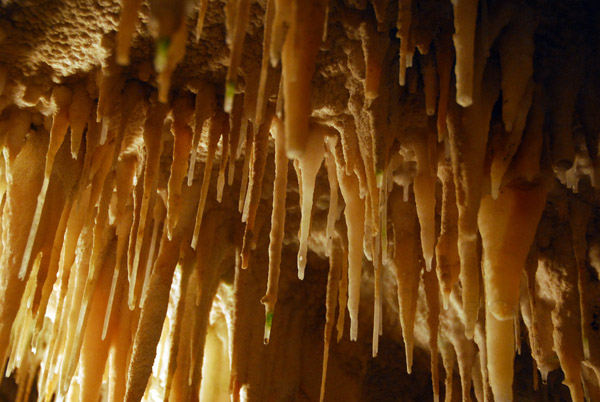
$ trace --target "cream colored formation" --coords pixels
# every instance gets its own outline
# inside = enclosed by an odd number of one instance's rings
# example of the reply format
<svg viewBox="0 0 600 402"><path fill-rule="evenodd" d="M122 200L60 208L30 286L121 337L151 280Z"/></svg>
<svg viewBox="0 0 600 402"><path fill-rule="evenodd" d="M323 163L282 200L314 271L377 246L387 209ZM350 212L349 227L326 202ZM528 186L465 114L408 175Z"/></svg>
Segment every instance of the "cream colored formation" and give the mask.
<svg viewBox="0 0 600 402"><path fill-rule="evenodd" d="M41 400L91 401L103 394L111 401L198 400L201 386L204 400L253 399L247 388L249 352L244 350L243 306L236 304L229 332L211 323L211 314L225 314L212 303L228 294L219 284L226 266L235 264L234 303L248 303L243 270L254 270L253 253L270 222L267 289L261 301L265 308L264 343L268 343L278 316L278 286L286 225L286 198L290 158L297 174L301 214L297 261L299 279L312 269L308 258L315 188L319 171L330 183L324 250L331 266L327 281L321 401L326 395L327 362L334 327L340 340L347 306L350 340L358 339L363 270L373 270L373 356L384 329L383 274L389 270L395 277L407 372L411 372L415 343L430 348L434 398L440 399L438 364L440 355L446 372L445 399L452 400L452 374L457 361L464 401L469 399L472 385L478 400L512 401L515 352L521 350L521 318L525 324L529 348L543 378L560 366L574 401L600 396L600 336L598 332L600 237L597 228L598 139L600 100L580 82L591 77L583 65L575 68L572 86L553 68L554 81L534 75L536 18L532 9L509 2L455 0L445 6L451 19L428 19L412 0L372 1L376 22L367 18L366 1L348 7L323 0L268 0L264 3L262 56L256 66L243 70L244 87L238 78L253 1L227 0L225 7L226 42L231 50L224 84L198 80L171 92L171 81L185 55L191 25L195 25L195 40L201 40L209 1L149 1L150 25L155 41L154 67L157 88L123 76L143 4L140 0L124 0L113 52L97 75L54 87L49 95L31 99L20 83L7 78L2 90L2 233L0 281L0 360L7 373L15 373L21 401L36 386ZM347 110L312 110L314 78L322 45L330 35L332 23L356 43L344 49L348 67ZM414 339L418 305L424 305L428 341L423 345ZM273 152L275 163L271 213L262 184ZM223 368L218 372L204 363L206 359ZM242 229L236 230L237 209L241 213ZM240 193L231 187L240 175ZM394 28L401 43L388 38ZM560 113L550 96L560 98ZM204 175L195 171L200 160Z"/></svg>

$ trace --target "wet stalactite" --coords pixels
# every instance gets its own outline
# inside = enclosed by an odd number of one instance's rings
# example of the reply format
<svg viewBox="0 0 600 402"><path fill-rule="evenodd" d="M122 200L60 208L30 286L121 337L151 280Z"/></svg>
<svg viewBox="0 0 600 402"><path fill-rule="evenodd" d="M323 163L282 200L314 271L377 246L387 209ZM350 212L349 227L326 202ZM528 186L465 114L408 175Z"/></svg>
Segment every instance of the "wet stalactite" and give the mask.
<svg viewBox="0 0 600 402"><path fill-rule="evenodd" d="M0 10L0 367L16 384L2 383L13 400L140 401L387 400L391 398L499 401L542 397L600 400L600 202L599 190L600 76L600 8L594 1L406 0L147 0L43 3L5 0ZM387 384L411 373L419 390Z"/></svg>

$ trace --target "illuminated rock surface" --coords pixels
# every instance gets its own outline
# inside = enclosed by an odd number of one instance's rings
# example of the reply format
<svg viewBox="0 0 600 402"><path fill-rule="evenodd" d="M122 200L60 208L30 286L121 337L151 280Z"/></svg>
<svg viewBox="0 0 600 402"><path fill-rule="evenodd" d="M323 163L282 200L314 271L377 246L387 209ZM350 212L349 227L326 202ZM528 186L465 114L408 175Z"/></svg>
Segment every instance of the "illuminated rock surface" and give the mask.
<svg viewBox="0 0 600 402"><path fill-rule="evenodd" d="M7 376L0 387L0 400L135 401L246 401L531 400L600 400L600 96L600 6L595 1L441 0L129 0L64 1L4 0L0 9L0 366Z"/></svg>

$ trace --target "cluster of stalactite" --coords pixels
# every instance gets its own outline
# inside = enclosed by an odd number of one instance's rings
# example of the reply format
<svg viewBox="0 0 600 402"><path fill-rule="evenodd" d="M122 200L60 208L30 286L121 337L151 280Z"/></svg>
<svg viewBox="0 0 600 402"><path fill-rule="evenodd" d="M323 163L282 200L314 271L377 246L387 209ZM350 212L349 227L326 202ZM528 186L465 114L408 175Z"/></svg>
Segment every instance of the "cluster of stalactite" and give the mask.
<svg viewBox="0 0 600 402"><path fill-rule="evenodd" d="M573 400L598 397L600 380L600 241L598 204L600 88L593 47L560 48L548 64L534 37L540 20L533 6L515 2L466 0L420 2L408 0L349 1L335 5L335 18L326 0L266 0L261 62L242 88L238 80L251 0L227 0L224 13L230 56L224 89L208 81L191 82L188 89L170 88L171 77L184 56L189 35L201 38L208 0L201 0L191 14L189 1L149 1L155 44L156 87L124 75L142 0L124 0L114 52L97 75L53 87L51 95L32 98L2 70L1 160L0 361L8 374L15 373L22 401L36 387L40 400L94 401L104 392L110 401L169 400L198 400L202 383L206 400L217 400L223 377L234 400L253 399L244 390L252 366L243 321L264 319L264 344L270 341L272 324L278 320L277 305L290 161L298 176L301 215L297 256L298 278L305 277L316 179L321 170L329 182L329 209L325 226L325 255L329 258L321 397L325 397L328 354L334 326L340 340L348 311L351 341L358 338L362 267L373 269L373 355L383 331L382 271L394 272L407 371L411 372L417 299L424 294L434 397L440 399L439 355L446 373L445 396L450 401L454 366L459 368L463 400L469 400L473 387L477 400L513 400L513 361L524 332L535 363L534 382L560 366ZM310 104L318 53L333 17L357 46L346 48L348 101L345 113L315 113ZM232 360L214 353L205 356L205 343L225 342L208 330L221 275L235 261L232 323L228 338ZM258 235L269 214L268 281L264 298L265 317L249 317L243 312L251 292L244 289L243 273L252 270ZM268 157L274 158L272 209L265 210L262 187ZM225 362L203 374L204 360ZM191 18L197 18L195 34L187 31Z"/></svg>

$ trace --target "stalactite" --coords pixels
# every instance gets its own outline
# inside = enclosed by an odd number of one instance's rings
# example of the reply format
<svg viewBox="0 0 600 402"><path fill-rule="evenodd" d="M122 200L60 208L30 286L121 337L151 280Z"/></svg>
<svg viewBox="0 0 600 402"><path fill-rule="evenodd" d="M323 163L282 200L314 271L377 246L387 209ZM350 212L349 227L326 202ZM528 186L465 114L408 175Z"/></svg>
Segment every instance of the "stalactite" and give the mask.
<svg viewBox="0 0 600 402"><path fill-rule="evenodd" d="M304 279L304 273L306 264L308 247L308 240L311 223L314 190L316 177L323 161L325 153L325 148L324 139L321 130L314 126L310 128L309 137L306 141L306 152L298 158L298 170L300 174L298 180L302 189L301 204L301 218L299 239L298 266L298 276L300 280Z"/></svg>
<svg viewBox="0 0 600 402"><path fill-rule="evenodd" d="M341 245L341 240L336 237L329 260L330 265L328 274L326 298L326 316L324 334L324 341L323 364L321 380L320 401L324 400L327 371L330 345L337 304L339 280L342 268L342 264L344 254Z"/></svg>
<svg viewBox="0 0 600 402"><path fill-rule="evenodd" d="M217 193L216 198L218 202L222 201L225 182L225 170L230 158L234 158L230 154L230 141L231 133L228 126L226 130L223 131L222 136L221 158L218 177L217 182Z"/></svg>
<svg viewBox="0 0 600 402"><path fill-rule="evenodd" d="M33 245L39 227L42 211L45 201L56 154L62 144L68 129L70 121L69 120L68 109L71 102L72 93L66 86L58 86L53 91L52 97L56 107L56 111L53 116L53 121L51 130L44 171L44 178L41 189L37 198L37 203L26 245L23 254L21 265L19 272L19 279L23 280L27 272L32 254Z"/></svg>
<svg viewBox="0 0 600 402"><path fill-rule="evenodd" d="M441 32L436 49L436 60L437 72L439 79L439 91L437 111L437 121L438 141L442 141L447 135L447 126L446 117L449 103L452 66L454 59L450 44L450 34L445 30Z"/></svg>
<svg viewBox="0 0 600 402"><path fill-rule="evenodd" d="M429 52L421 58L423 64L421 68L421 74L424 82L425 104L426 108L425 109L427 116L434 116L436 111L436 104L438 92L438 86L439 86L436 66L434 52Z"/></svg>
<svg viewBox="0 0 600 402"><path fill-rule="evenodd" d="M458 397L454 373L458 367L462 400L511 400L524 392L513 373L530 349L536 390L539 370L545 392L557 390L548 373L560 367L573 401L594 400L600 394L600 343L597 338L600 255L596 185L600 176L596 9L589 4L548 5L462 0L448 2L400 0L290 1L208 0L122 0L118 2L79 4L48 15L44 3L35 9L8 3L0 21L0 334L0 368L18 384L17 401L29 400L36 386L39 400L249 400L370 398L382 365L371 359L402 337L408 373L421 371L419 347L429 349L433 399L440 400L439 355L445 371L445 401ZM351 342L364 335L359 309L373 309L372 336L353 345L343 342L347 309ZM300 282L287 268L297 245L298 277L303 280L310 250L310 281ZM360 305L361 291L373 296L373 306ZM288 183L289 158L298 178ZM197 162L203 165L203 179L195 180ZM311 335L322 328L323 344ZM322 356L322 371L310 369ZM387 275L394 274L397 288L391 287ZM335 325L339 344L331 344Z"/></svg>
<svg viewBox="0 0 600 402"><path fill-rule="evenodd" d="M231 51L229 65L227 71L225 92L224 107L225 112L230 113L232 108L235 91L237 83L238 69L240 65L249 16L250 4L250 0L235 0L232 3L235 8L232 34L228 33L228 37L231 37Z"/></svg>
<svg viewBox="0 0 600 402"><path fill-rule="evenodd" d="M285 142L283 130L283 123L278 119L274 117L271 131L275 141L275 162L276 166L275 181L273 192L273 207L271 219L271 228L269 246L269 272L266 292L261 302L265 307L265 325L264 340L265 344L269 342L275 306L276 305L280 272L281 255L285 229L285 219L286 213L285 208L287 184L288 161L285 151Z"/></svg>
<svg viewBox="0 0 600 402"><path fill-rule="evenodd" d="M171 173L169 177L168 192L167 217L167 233L170 238L178 221L179 215L179 211L182 202L181 197L182 184L188 167L188 158L192 145L193 136L191 128L189 127L194 111L193 101L190 96L179 96L173 107L173 121L172 130L174 138L173 153L173 159L171 167Z"/></svg>
<svg viewBox="0 0 600 402"><path fill-rule="evenodd" d="M294 0L290 5L287 17L289 26L282 49L282 78L284 98L286 145L287 156L297 158L304 154L306 145L306 133L308 129L308 122L310 114L310 105L311 83L315 69L315 63L321 41L326 9L326 2L322 0L314 0L304 3ZM278 2L276 7L283 3Z"/></svg>
<svg viewBox="0 0 600 402"><path fill-rule="evenodd" d="M489 381L495 400L508 401L513 399L512 387L513 383L514 332L513 320L499 320L488 310L486 310L486 334L487 356L487 364L489 375Z"/></svg>
<svg viewBox="0 0 600 402"><path fill-rule="evenodd" d="M473 103L474 81L474 70L475 34L479 0L453 0L454 20L455 33L453 36L454 45L456 53L456 102L463 107L468 107Z"/></svg>
<svg viewBox="0 0 600 402"><path fill-rule="evenodd" d="M511 320L516 316L518 307L519 284L528 252L534 238L536 229L546 202L546 192L544 184L531 184L528 188L518 187L505 187L497 199L493 201L490 196L483 197L478 218L483 245L483 262L486 305L486 310L491 312L498 320ZM513 223L519 221L519 226Z"/></svg>
<svg viewBox="0 0 600 402"><path fill-rule="evenodd" d="M248 268L252 244L255 238L255 223L256 215L262 191L262 183L266 162L269 130L271 125L271 116L267 115L267 119L259 128L254 139L254 151L252 157L252 167L249 185L247 192L247 211L245 206L244 212L246 225L243 239L243 243L241 252L242 260L242 268Z"/></svg>
<svg viewBox="0 0 600 402"><path fill-rule="evenodd" d="M458 281L460 269L460 262L457 245L458 245L458 234L457 227L458 213L456 205L456 196L454 182L450 163L447 159L438 163L438 176L442 184L442 192L441 232L436 245L436 267L444 308L448 308L450 295L455 285Z"/></svg>
<svg viewBox="0 0 600 402"><path fill-rule="evenodd" d="M581 375L581 362L583 358L583 349L581 331L581 324L577 322L580 317L579 305L577 292L575 287L563 286L553 289L548 289L548 295L555 301L551 316L553 328L553 348L556 352L563 372L565 376L564 384L569 387L571 398L575 401L583 401L584 399ZM556 235L552 242L554 258L545 265L546 272L553 276L561 283L576 283L577 272L575 256L573 250L573 240L567 224ZM573 320L567 317L578 317Z"/></svg>
<svg viewBox="0 0 600 402"><path fill-rule="evenodd" d="M254 147L253 148L254 136L255 134L252 125L246 122L245 144L244 161L240 186L240 190L238 206L238 211L243 214L247 193L247 189L249 177L250 167L251 162L253 157ZM244 220L244 216L242 214L242 221Z"/></svg>
<svg viewBox="0 0 600 402"><path fill-rule="evenodd" d="M204 25L204 22L208 6L209 0L199 0L198 16L197 17L196 29L195 33L197 42L200 40Z"/></svg>
<svg viewBox="0 0 600 402"><path fill-rule="evenodd" d="M130 154L120 158L116 168L116 184L117 204L116 208L117 236L116 266L113 275L112 283L106 311L102 338L105 340L112 309L114 303L118 280L122 267L123 257L125 256L126 248L129 238L129 232L133 219L133 209L131 193L133 189L133 183L138 161L136 157Z"/></svg>
<svg viewBox="0 0 600 402"><path fill-rule="evenodd" d="M168 358L168 366L166 372L166 382L164 389L165 399L169 399L172 388L172 382L178 362L178 355L187 298L187 292L189 279L196 264L196 256L193 249L188 246L181 251L180 260L181 275L180 282L180 290L175 310L175 315L173 319L173 328L170 334L168 341L170 348Z"/></svg>
<svg viewBox="0 0 600 402"><path fill-rule="evenodd" d="M398 16L397 21L398 37L400 38L399 71L399 82L401 86L404 86L406 82L406 68L412 64L411 60L415 50L410 48L410 36L412 20L412 0L399 0L398 5Z"/></svg>
<svg viewBox="0 0 600 402"><path fill-rule="evenodd" d="M173 73L177 65L183 58L185 54L185 47L187 40L187 26L184 19L182 20L179 27L170 38L161 37L157 42L157 51L154 62L155 68L159 74L157 78L159 89L158 97L160 102L165 103L168 101L169 92Z"/></svg>
<svg viewBox="0 0 600 402"><path fill-rule="evenodd" d="M111 124L111 120L114 116L116 108L119 105L117 101L125 83L122 74L122 69L114 64L112 60L109 61L102 71L97 73L98 99L96 113L96 122L102 123L102 127L100 139L100 145L104 144L107 140L108 130Z"/></svg>
<svg viewBox="0 0 600 402"><path fill-rule="evenodd" d="M275 0L275 14L273 18L273 26L271 31L271 35L269 51L269 59L272 66L275 67L280 63L282 48L284 43L286 30L285 25L290 16L292 6L291 3L283 0Z"/></svg>
<svg viewBox="0 0 600 402"><path fill-rule="evenodd" d="M198 288L198 271L194 270L190 275L186 289L186 293L181 296L185 298L185 304L183 314L182 325L175 370L172 380L171 390L168 396L171 400L180 401L189 399L191 390L189 382L189 374L191 369L192 357L190 352L192 352L192 331L194 327L194 314L196 311L196 296L195 292ZM167 396L165 391L165 397Z"/></svg>
<svg viewBox="0 0 600 402"><path fill-rule="evenodd" d="M387 35L378 33L370 24L362 23L359 27L359 31L361 39L364 57L365 57L365 69L364 92L366 99L373 99L378 96L385 54L389 44L389 39Z"/></svg>
<svg viewBox="0 0 600 402"><path fill-rule="evenodd" d="M430 155L437 152L431 152L432 145L435 150L435 141L430 132L421 133L421 135L414 146L417 163L417 173L414 179L413 189L414 189L416 208L420 226L420 231L421 245L427 269L429 271L431 270L435 246L435 181L436 177L434 173L435 167Z"/></svg>
<svg viewBox="0 0 600 402"><path fill-rule="evenodd" d="M47 143L42 135L33 135L23 145L20 152L9 165L10 172L2 222L3 228L3 241L4 247L2 255L3 266L8 268L0 271L0 282L2 286L2 296L4 300L20 300L25 288L25 282L18 279L19 270L29 231L27 223L32 221L36 207L35 197L38 192L43 180L43 169L44 151ZM0 355L3 368L8 357L10 332L19 307L18 303L2 303L0 309Z"/></svg>
<svg viewBox="0 0 600 402"><path fill-rule="evenodd" d="M466 338L463 323L454 324L451 322L460 322L460 309L458 301L459 297L453 297L451 301L452 303L451 307L445 311L440 319L440 331L451 345L454 351L459 371L462 399L465 401L470 399L471 389L471 374L476 355L476 346L474 341Z"/></svg>
<svg viewBox="0 0 600 402"><path fill-rule="evenodd" d="M330 190L329 198L330 196L329 208L327 217L326 230L327 243L326 250L326 255L330 257L334 234L334 229L335 223L339 217L339 208L338 204L339 188L339 184L337 179L336 164L334 155L338 140L337 136L325 137L326 149L325 159Z"/></svg>
<svg viewBox="0 0 600 402"><path fill-rule="evenodd" d="M439 319L440 312L439 287L433 271L423 273L423 278L427 307L427 322L429 333L429 340L431 376L432 387L433 391L434 401L439 401L439 352L438 341Z"/></svg>
<svg viewBox="0 0 600 402"><path fill-rule="evenodd" d="M394 258L393 263L397 282L400 319L405 347L407 372L411 373L413 361L414 327L418 289L420 279L421 265L419 261L419 243L415 235L418 230L418 218L412 196L407 202L403 200L399 190L395 189L390 196L391 218L394 229Z"/></svg>
<svg viewBox="0 0 600 402"><path fill-rule="evenodd" d="M344 331L345 315L348 299L348 279L349 257L349 253L347 241L343 240L343 251L344 255L342 271L341 276L339 280L338 295L338 312L339 310L338 319L336 325L337 339L338 344L343 336Z"/></svg>
<svg viewBox="0 0 600 402"><path fill-rule="evenodd" d="M123 126L123 143L127 143L125 138L131 138L133 143L137 138L142 137L147 151L144 170L143 193L140 208L139 221L136 233L127 233L128 225L122 225L120 220L117 224L120 230L117 231L121 248L117 253L117 267L120 267L121 255L124 251L124 242L128 239L130 244L135 242L133 265L128 267L128 278L132 278L129 296L131 306L134 302L133 296L140 258L143 237L145 232L146 218L149 208L150 198L158 176L158 162L162 149L162 128L167 109L161 105L153 105L147 114L148 106L142 95L140 87L134 83L126 87L124 94L129 102L128 118L122 120ZM119 166L117 162L117 192L119 192ZM131 190L128 183L127 188L123 189L123 196L128 195ZM112 282L116 284L117 273ZM121 209L118 214L124 213ZM118 219L123 219L120 215Z"/></svg>
<svg viewBox="0 0 600 402"><path fill-rule="evenodd" d="M229 186L233 185L235 169L235 163L240 156L241 152L241 144L243 140L241 130L243 115L243 96L240 94L235 97L230 120L230 129L229 152L229 168L227 182Z"/></svg>
<svg viewBox="0 0 600 402"><path fill-rule="evenodd" d="M94 249L95 237L100 236L93 214L94 209L90 208L86 214L85 230L81 233L78 246L77 257L80 261L77 271L81 276L77 286L81 296L76 303L79 307L79 314L77 308L73 308L69 320L70 339L71 349L66 348L67 354L74 357L64 360L61 369L62 382L61 387L64 394L76 369L76 356L79 355L83 340L83 336L89 317L92 300L99 274L98 266L93 265L98 262L92 259ZM108 202L104 189L106 180L112 161L112 153L108 152L104 156L102 164L92 180L90 196L90 205L95 205L101 201L98 210L104 212ZM112 188L112 181L108 183ZM104 216L99 216L101 221Z"/></svg>
<svg viewBox="0 0 600 402"><path fill-rule="evenodd" d="M122 276L121 284L119 286L120 292L119 308L114 311L115 316L112 321L110 331L111 334L108 367L108 400L112 402L120 401L124 400L126 391L127 381L127 370L131 357L130 349L133 342L132 336L138 323L139 317L139 309L133 312L129 309L125 295L125 287L124 276ZM114 260L112 264L114 267Z"/></svg>
<svg viewBox="0 0 600 402"><path fill-rule="evenodd" d="M462 110L454 109L450 115L449 135L453 173L454 177L458 210L458 248L461 266L459 278L463 289L462 297L466 323L465 328L468 337L472 338L473 330L479 308L479 259L477 255L477 213L482 192L481 187L483 179L483 163L485 154L486 136L482 136L480 132L486 132L489 125L492 109L499 93L498 71L490 65L483 71L484 67L478 64L478 68L483 76L483 87L477 91L475 101L472 107Z"/></svg>
<svg viewBox="0 0 600 402"><path fill-rule="evenodd" d="M73 158L78 158L82 136L92 109L93 103L87 91L83 85L78 85L74 90L71 104L68 111L71 121L71 137L70 141L71 147L71 151Z"/></svg>
<svg viewBox="0 0 600 402"><path fill-rule="evenodd" d="M265 113L267 101L266 92L267 81L269 69L269 53L271 46L273 27L273 21L275 17L275 10L276 4L275 0L268 0L266 6L264 21L263 43L262 50L262 55L260 73L260 79L258 89L256 104L256 113L254 121L256 125L260 126Z"/></svg>
<svg viewBox="0 0 600 402"><path fill-rule="evenodd" d="M214 114L215 92L214 88L211 84L202 83L197 91L195 102L195 111L194 118L195 122L189 166L187 177L187 185L191 186L193 182L197 157L198 146L202 135L204 123Z"/></svg>
<svg viewBox="0 0 600 402"><path fill-rule="evenodd" d="M364 105L361 99L355 98L351 105L356 123L360 159L362 159L362 163L358 162L365 169L358 171L363 171L364 175L357 174L361 188L361 198L365 197L366 207L370 212L369 219L376 223L378 219L378 208L373 206L378 205L379 191L377 184L373 133L366 125L368 118L367 112L363 109ZM372 235L376 235L378 228L372 227L373 231ZM363 194L363 186L367 194L366 198Z"/></svg>
<svg viewBox="0 0 600 402"><path fill-rule="evenodd" d="M180 214L180 221L170 241L164 230L160 248L150 280L148 292L152 297L147 297L142 307L139 322L133 343L133 351L128 369L125 401L140 400L143 395L152 367L167 307L169 294L174 271L179 259L181 246L185 233L190 231L193 222L192 218L196 206L194 201L197 197L192 197L198 190L197 185L184 192L184 202Z"/></svg>
<svg viewBox="0 0 600 402"><path fill-rule="evenodd" d="M363 242L364 230L365 202L360 198L358 186L358 181L355 175L346 175L344 167L341 146L337 146L335 155L337 170L337 176L343 198L346 204L344 212L346 222L348 241L348 300L347 305L351 321L350 340L356 340L358 335L358 309L360 298L360 283L362 267Z"/></svg>
<svg viewBox="0 0 600 402"><path fill-rule="evenodd" d="M200 232L209 185L212 171L212 167L218 143L219 138L226 128L227 122L226 115L223 113L217 113L211 120L208 136L207 153L207 159L205 163L201 190L200 194L200 198L196 215L195 225L192 240L192 247L196 248Z"/></svg>
<svg viewBox="0 0 600 402"><path fill-rule="evenodd" d="M78 244L77 257L83 262L71 273L71 277L75 280L71 297L70 303L73 307L64 316L67 321L66 326L67 330L65 336L64 347L65 355L70 357L62 359L60 363L59 388L58 395L66 395L76 368L77 357L80 353L83 328L86 322L89 303L84 297L85 285L86 277L89 277L89 261L93 231L88 219L79 238Z"/></svg>
<svg viewBox="0 0 600 402"><path fill-rule="evenodd" d="M446 377L445 378L445 383L444 398L445 402L451 402L453 394L453 379L454 365L456 360L456 356L452 345L447 339L443 339L439 341L439 345Z"/></svg>
<svg viewBox="0 0 600 402"><path fill-rule="evenodd" d="M116 58L118 63L122 65L128 65L130 60L130 49L131 43L135 30L139 11L142 1L140 0L122 0L121 3L122 8L120 18L119 27L117 31L117 35Z"/></svg>
<svg viewBox="0 0 600 402"><path fill-rule="evenodd" d="M32 344L38 346L38 337L42 328L47 307L59 266L60 251L63 245L63 241L73 201L71 197L66 202L60 218L56 233L55 240L53 245L47 270L46 279L43 284L39 283L38 288L40 293L36 319L34 326Z"/></svg>
<svg viewBox="0 0 600 402"><path fill-rule="evenodd" d="M144 275L144 280L142 286L142 293L140 299L139 307L142 306L147 296L149 281L153 266L154 261L156 257L157 245L160 240L161 236L159 233L160 226L166 216L166 209L163 202L162 197L158 196L154 206L153 213L153 221L154 219L151 241L147 263ZM165 229L163 224L163 230Z"/></svg>

